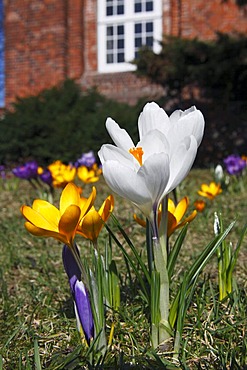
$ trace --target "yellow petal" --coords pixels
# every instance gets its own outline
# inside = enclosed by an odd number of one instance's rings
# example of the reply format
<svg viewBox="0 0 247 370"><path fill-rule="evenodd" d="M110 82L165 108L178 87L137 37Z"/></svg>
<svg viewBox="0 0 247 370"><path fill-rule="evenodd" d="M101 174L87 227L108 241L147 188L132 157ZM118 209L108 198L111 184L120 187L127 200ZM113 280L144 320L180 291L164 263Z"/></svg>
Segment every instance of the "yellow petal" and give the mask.
<svg viewBox="0 0 247 370"><path fill-rule="evenodd" d="M136 222L143 227L146 227L146 221L145 220L140 218L135 214L133 216Z"/></svg>
<svg viewBox="0 0 247 370"><path fill-rule="evenodd" d="M65 235L66 235L67 239L72 246L74 235L75 237L76 229L77 227L80 219L81 213L80 207L76 205L70 205L65 211L61 217L58 228L59 228L59 233Z"/></svg>
<svg viewBox="0 0 247 370"><path fill-rule="evenodd" d="M25 223L25 229L26 227L27 231L31 233L32 235L40 237L52 237L58 240L64 244L68 244L67 237L57 232L50 231L39 228L28 222Z"/></svg>
<svg viewBox="0 0 247 370"><path fill-rule="evenodd" d="M80 200L81 216L82 217L87 213L94 203L96 196L96 188L94 187L92 187L92 191L89 197L85 201L85 198L81 198Z"/></svg>
<svg viewBox="0 0 247 370"><path fill-rule="evenodd" d="M102 220L97 211L93 208L92 207L86 215L85 215L81 221L79 230L82 235L87 238L93 241L97 239L102 228L104 224L103 220Z"/></svg>
<svg viewBox="0 0 247 370"><path fill-rule="evenodd" d="M41 228L45 230L56 231L58 231L57 227L58 226L53 223L50 222L42 215L28 206L22 206L21 209L21 211L26 220L33 224L35 226L39 228Z"/></svg>
<svg viewBox="0 0 247 370"><path fill-rule="evenodd" d="M57 228L58 223L60 218L60 213L58 209L53 205L46 201L38 199L34 200L32 207L34 211L36 211L42 215L49 223L53 225Z"/></svg>
<svg viewBox="0 0 247 370"><path fill-rule="evenodd" d="M187 210L189 203L188 197L184 197L178 204L176 207L174 212L172 212L175 217L178 223L182 219L184 215Z"/></svg>
<svg viewBox="0 0 247 370"><path fill-rule="evenodd" d="M185 224L190 222L196 217L197 213L197 211L195 210L186 218L185 219L185 220L180 223L176 226L176 229L181 227L185 225Z"/></svg>
<svg viewBox="0 0 247 370"><path fill-rule="evenodd" d="M173 215L175 211L175 205L173 201L171 200L173 199L168 198L168 211L172 213Z"/></svg>
<svg viewBox="0 0 247 370"><path fill-rule="evenodd" d="M80 204L80 196L78 187L73 183L68 183L62 192L60 199L60 214L62 215L65 211L70 205L75 205L79 206Z"/></svg>
<svg viewBox="0 0 247 370"><path fill-rule="evenodd" d="M204 192L208 192L209 190L209 186L206 184L202 184L201 186L201 190Z"/></svg>
<svg viewBox="0 0 247 370"><path fill-rule="evenodd" d="M114 199L112 195L111 195L107 197L107 198L103 203L101 207L98 212L103 221L106 222L108 219L110 215L113 210L114 206Z"/></svg>
<svg viewBox="0 0 247 370"><path fill-rule="evenodd" d="M173 214L168 211L168 216L167 233L168 237L172 234L176 227L177 223L176 219Z"/></svg>

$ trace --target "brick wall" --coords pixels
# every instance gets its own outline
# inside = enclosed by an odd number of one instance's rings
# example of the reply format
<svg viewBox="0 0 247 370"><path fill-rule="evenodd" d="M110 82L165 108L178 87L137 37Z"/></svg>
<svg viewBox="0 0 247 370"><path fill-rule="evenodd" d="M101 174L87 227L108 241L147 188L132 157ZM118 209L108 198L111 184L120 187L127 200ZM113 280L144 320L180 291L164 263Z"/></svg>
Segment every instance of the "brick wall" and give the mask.
<svg viewBox="0 0 247 370"><path fill-rule="evenodd" d="M237 31L243 33L247 33L247 6L243 6L241 7L236 4L236 0L171 0L171 34L189 38L197 37L203 39L214 39L216 31L227 33Z"/></svg>
<svg viewBox="0 0 247 370"><path fill-rule="evenodd" d="M103 74L97 74L97 0L4 0L5 22L5 42L6 106L14 101L17 96L22 97L35 94L46 88L56 85L67 77L75 79L81 83L83 89L93 86L97 86L99 91L112 98L133 103L141 96L155 97L164 93L160 87L153 85L146 79L139 79L131 73ZM183 37L199 37L205 39L213 39L216 30L223 32L229 32L235 30L242 32L247 32L246 7L238 7L234 0L163 0L163 26L164 34L179 35Z"/></svg>
<svg viewBox="0 0 247 370"><path fill-rule="evenodd" d="M83 71L83 28L81 27L83 14L81 0L58 1L54 0L6 0L4 4L5 22L4 20L5 34L5 71L6 79L5 83L6 97L6 104L12 103L17 96L22 97L39 93L43 89L51 87L62 81L67 77L78 78L82 75Z"/></svg>

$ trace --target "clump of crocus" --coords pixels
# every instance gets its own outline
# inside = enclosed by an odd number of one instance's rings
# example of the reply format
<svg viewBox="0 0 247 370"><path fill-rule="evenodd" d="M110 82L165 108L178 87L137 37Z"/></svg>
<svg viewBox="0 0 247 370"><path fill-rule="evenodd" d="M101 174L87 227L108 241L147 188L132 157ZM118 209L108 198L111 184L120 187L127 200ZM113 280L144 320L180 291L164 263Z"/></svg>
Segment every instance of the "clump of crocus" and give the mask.
<svg viewBox="0 0 247 370"><path fill-rule="evenodd" d="M212 200L217 196L222 193L222 190L221 185L211 181L209 185L204 183L201 185L201 189L198 192L198 194L211 200Z"/></svg>
<svg viewBox="0 0 247 370"><path fill-rule="evenodd" d="M68 183L73 182L76 176L76 168L71 164L65 165L62 161L58 160L48 165L48 169L51 173L53 179L52 186L56 188L60 187L64 188Z"/></svg>
<svg viewBox="0 0 247 370"><path fill-rule="evenodd" d="M76 169L77 168L81 166L86 166L84 167L90 168L96 163L96 159L93 151L88 151L90 152L83 153L80 158L77 159L74 165L75 165Z"/></svg>
<svg viewBox="0 0 247 370"><path fill-rule="evenodd" d="M38 163L35 161L29 161L24 164L16 167L12 169L13 174L17 177L19 178L28 180L37 179L38 173Z"/></svg>
<svg viewBox="0 0 247 370"><path fill-rule="evenodd" d="M242 174L243 170L246 168L247 164L247 163L241 156L237 155L230 155L224 159L224 164L229 175L237 175L235 176Z"/></svg>
<svg viewBox="0 0 247 370"><path fill-rule="evenodd" d="M88 183L93 183L98 181L99 179L100 171L98 168L97 164L95 164L90 168L89 168L85 166L81 166L77 168L77 177L83 182L87 184Z"/></svg>
<svg viewBox="0 0 247 370"><path fill-rule="evenodd" d="M41 167L38 168L38 173L39 177L42 181L43 182L51 187L52 187L53 182L53 178L51 172L48 168L45 168L45 169Z"/></svg>

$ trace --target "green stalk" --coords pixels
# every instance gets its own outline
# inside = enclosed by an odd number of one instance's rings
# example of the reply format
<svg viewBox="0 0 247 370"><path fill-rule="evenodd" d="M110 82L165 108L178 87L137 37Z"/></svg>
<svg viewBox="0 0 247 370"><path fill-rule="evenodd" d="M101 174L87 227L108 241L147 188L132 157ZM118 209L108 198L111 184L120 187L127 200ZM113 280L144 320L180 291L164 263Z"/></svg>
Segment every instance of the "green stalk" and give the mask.
<svg viewBox="0 0 247 370"><path fill-rule="evenodd" d="M156 271L159 273L160 279L160 294L159 305L160 311L159 334L159 345L171 338L170 332L169 317L169 280L166 262L168 262L164 258L162 249L160 244L157 238L153 239L154 253L154 258Z"/></svg>
<svg viewBox="0 0 247 370"><path fill-rule="evenodd" d="M161 245L163 257L165 262L166 267L167 265L167 260L169 251L168 248L168 237L167 233L168 223L168 196L166 196L162 199L161 204L161 219L159 227L159 240Z"/></svg>

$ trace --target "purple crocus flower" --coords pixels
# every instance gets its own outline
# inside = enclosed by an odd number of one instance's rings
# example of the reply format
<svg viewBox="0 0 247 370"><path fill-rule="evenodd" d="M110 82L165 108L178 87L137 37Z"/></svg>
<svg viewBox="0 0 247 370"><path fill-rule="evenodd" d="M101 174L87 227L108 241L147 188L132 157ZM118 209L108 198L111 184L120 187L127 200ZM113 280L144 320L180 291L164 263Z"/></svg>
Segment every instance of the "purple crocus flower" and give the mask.
<svg viewBox="0 0 247 370"><path fill-rule="evenodd" d="M42 174L39 175L39 176L42 181L50 186L52 185L53 180L51 172L50 173L49 169L45 169Z"/></svg>
<svg viewBox="0 0 247 370"><path fill-rule="evenodd" d="M76 317L82 328L88 345L90 345L90 341L94 338L94 325L89 295L87 289L84 284L81 280L81 272L69 247L64 245L63 249L62 256L64 267L69 279L70 287L73 299L74 299ZM76 249L79 256L79 253L77 247Z"/></svg>
<svg viewBox="0 0 247 370"><path fill-rule="evenodd" d="M96 162L96 159L94 154L93 151L90 151L86 153L83 153L81 157L75 162L75 167L85 166L89 168L93 166Z"/></svg>
<svg viewBox="0 0 247 370"><path fill-rule="evenodd" d="M237 175L241 174L243 170L246 166L247 165L246 161L241 158L240 156L236 155L229 155L228 157L224 159L224 163L226 167L227 172L231 175Z"/></svg>
<svg viewBox="0 0 247 370"><path fill-rule="evenodd" d="M0 177L3 179L7 178L6 177L6 173L5 166L4 165L0 165Z"/></svg>
<svg viewBox="0 0 247 370"><path fill-rule="evenodd" d="M17 177L19 178L28 180L33 179L37 177L38 165L36 161L30 161L28 162L27 162L23 165L17 167L12 170L13 174Z"/></svg>

